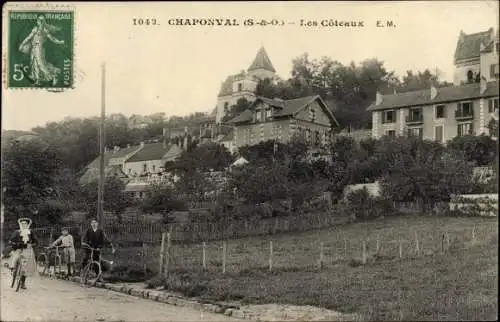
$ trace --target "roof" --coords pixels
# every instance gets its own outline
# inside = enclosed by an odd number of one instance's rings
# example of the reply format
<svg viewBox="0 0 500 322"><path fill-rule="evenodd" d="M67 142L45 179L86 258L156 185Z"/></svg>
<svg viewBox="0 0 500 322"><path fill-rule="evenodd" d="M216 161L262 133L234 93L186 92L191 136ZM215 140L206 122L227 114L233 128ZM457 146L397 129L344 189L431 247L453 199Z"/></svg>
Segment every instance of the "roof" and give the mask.
<svg viewBox="0 0 500 322"><path fill-rule="evenodd" d="M482 95L480 92L480 83L475 83L456 86L437 88L437 96L432 100L430 96L431 92L430 89L387 95L383 95L382 102L378 105L372 104L367 109L368 111L389 109L415 106L432 105L441 103L488 97L497 96L499 95L498 81L496 81L487 83L487 89Z"/></svg>
<svg viewBox="0 0 500 322"><path fill-rule="evenodd" d="M159 143L145 144L143 148L125 162L138 162L154 160L162 160L171 147L170 143L165 147L163 146L163 142Z"/></svg>
<svg viewBox="0 0 500 322"><path fill-rule="evenodd" d="M99 168L89 168L82 176L79 180L80 184L87 184L94 181L98 181L100 176L99 172ZM110 177L115 176L122 179L127 178L127 175L124 173L119 165L114 165L112 166L105 166L104 173L105 177Z"/></svg>
<svg viewBox="0 0 500 322"><path fill-rule="evenodd" d="M272 72L276 72L270 60L264 47L261 47L257 53L257 54L254 60L248 69L248 71L254 70L261 69L267 70Z"/></svg>
<svg viewBox="0 0 500 322"><path fill-rule="evenodd" d="M272 117L282 117L293 116L297 113L302 109L314 101L319 100L320 104L324 107L324 112L329 115L332 120L338 125L338 123L333 114L326 104L319 95L315 95L289 100L283 100L271 99L263 97L259 97L254 101L250 107L252 107L259 102L263 102L269 105L277 108ZM249 122L253 121L253 115L252 110L248 109L230 121L232 123L237 124Z"/></svg>
<svg viewBox="0 0 500 322"><path fill-rule="evenodd" d="M481 44L486 46L490 43L493 29L491 27L490 30L482 32L467 35L461 32L457 45L455 52L455 62L462 60L477 58L480 56Z"/></svg>
<svg viewBox="0 0 500 322"><path fill-rule="evenodd" d="M139 146L130 146L132 147L123 148L116 152L113 151L113 150L105 152L104 157L104 165L108 165L110 160L116 158L120 158L124 157L137 150L141 147ZM94 159L91 163L87 165L87 168L99 168L100 166L100 158L99 156L95 159Z"/></svg>
<svg viewBox="0 0 500 322"><path fill-rule="evenodd" d="M98 156L97 158L93 160L90 164L88 164L86 168L88 169L93 168L97 168L97 170L100 166L100 157ZM109 164L109 160L112 158L113 152L111 151L109 151L104 153L104 165L108 165Z"/></svg>
<svg viewBox="0 0 500 322"><path fill-rule="evenodd" d="M174 144L172 144L170 148L166 154L165 153L164 160L167 161L174 161L183 151L178 145Z"/></svg>
<svg viewBox="0 0 500 322"><path fill-rule="evenodd" d="M148 184L146 183L130 183L126 185L124 191L127 192L139 192L146 191L148 187Z"/></svg>

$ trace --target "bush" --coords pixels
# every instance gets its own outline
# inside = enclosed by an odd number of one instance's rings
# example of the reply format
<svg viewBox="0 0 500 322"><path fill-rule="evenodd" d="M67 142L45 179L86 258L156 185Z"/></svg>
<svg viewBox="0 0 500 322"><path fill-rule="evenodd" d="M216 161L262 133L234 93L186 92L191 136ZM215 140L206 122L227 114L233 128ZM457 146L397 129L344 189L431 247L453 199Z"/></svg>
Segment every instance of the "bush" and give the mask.
<svg viewBox="0 0 500 322"><path fill-rule="evenodd" d="M129 266L127 265L122 266L112 266L110 270L104 272L104 276L107 281L114 282L142 282L146 281L150 279L154 276L154 272L148 268L144 273L144 269L136 265Z"/></svg>
<svg viewBox="0 0 500 322"><path fill-rule="evenodd" d="M348 194L343 202L341 202L341 207L344 213L349 216L358 221L361 220L369 220L396 214L396 212L390 201L381 197L373 196L369 194L368 189L364 188L361 190L354 191Z"/></svg>

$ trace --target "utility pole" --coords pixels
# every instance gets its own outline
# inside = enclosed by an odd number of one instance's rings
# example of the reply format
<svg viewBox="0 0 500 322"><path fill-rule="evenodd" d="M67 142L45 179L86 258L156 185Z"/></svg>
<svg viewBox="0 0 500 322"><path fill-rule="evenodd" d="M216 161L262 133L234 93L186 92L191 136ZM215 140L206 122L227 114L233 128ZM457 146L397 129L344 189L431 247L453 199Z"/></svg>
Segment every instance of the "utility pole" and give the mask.
<svg viewBox="0 0 500 322"><path fill-rule="evenodd" d="M100 129L99 133L100 145L100 170L98 192L98 200L97 219L100 226L102 226L103 222L103 213L104 191L104 180L105 182L104 173L104 168L105 166L104 161L104 157L105 133L105 64L103 63L101 67L102 78L101 81L101 108Z"/></svg>

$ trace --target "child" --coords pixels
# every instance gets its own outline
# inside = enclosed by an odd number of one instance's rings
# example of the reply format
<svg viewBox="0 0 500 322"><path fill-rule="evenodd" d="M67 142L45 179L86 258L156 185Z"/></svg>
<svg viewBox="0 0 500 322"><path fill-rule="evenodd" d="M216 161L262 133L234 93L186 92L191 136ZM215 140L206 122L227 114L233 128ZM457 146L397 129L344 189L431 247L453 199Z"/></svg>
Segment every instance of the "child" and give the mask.
<svg viewBox="0 0 500 322"><path fill-rule="evenodd" d="M75 259L75 254L74 241L73 237L69 232L68 228L62 228L62 235L55 241L52 244L53 247L58 245L62 245L62 256L65 263L67 263L67 276L71 276L74 272L74 268L76 260Z"/></svg>

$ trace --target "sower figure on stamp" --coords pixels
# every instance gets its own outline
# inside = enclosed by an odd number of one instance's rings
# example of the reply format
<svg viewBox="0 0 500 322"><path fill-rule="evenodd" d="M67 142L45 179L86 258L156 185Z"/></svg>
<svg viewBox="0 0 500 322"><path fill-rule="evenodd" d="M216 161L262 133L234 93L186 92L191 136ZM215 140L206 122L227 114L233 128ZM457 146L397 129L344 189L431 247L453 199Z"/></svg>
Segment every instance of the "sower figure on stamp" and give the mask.
<svg viewBox="0 0 500 322"><path fill-rule="evenodd" d="M16 264L21 258L21 288L26 289L26 281L27 277L35 276L37 272L36 264L36 260L33 248L37 243L37 238L30 228L31 224L31 220L28 218L20 218L18 221L19 229L14 232L10 238L9 243L12 247L13 251L10 263L10 268L12 272L16 266Z"/></svg>
<svg viewBox="0 0 500 322"><path fill-rule="evenodd" d="M37 25L33 28L31 32L22 42L19 47L19 49L22 53L30 55L30 78L34 81L36 85L40 85L41 82L52 82L52 86L56 86L58 81L58 77L61 72L60 68L54 66L46 60L44 46L44 42L48 39L58 45L63 45L65 40L59 40L51 34L60 30L60 28L47 23L45 20L44 16L40 15L37 20Z"/></svg>
<svg viewBox="0 0 500 322"><path fill-rule="evenodd" d="M92 226L88 229L86 231L82 237L82 243L88 244L92 248L99 249L99 251L94 251L94 255L93 260L99 261L100 251L104 246L109 245L111 248L113 254L115 252L115 248L102 229L99 228L97 220L92 219L90 225ZM87 248L84 248L85 251L82 266L83 268L87 264L90 258L91 250Z"/></svg>

